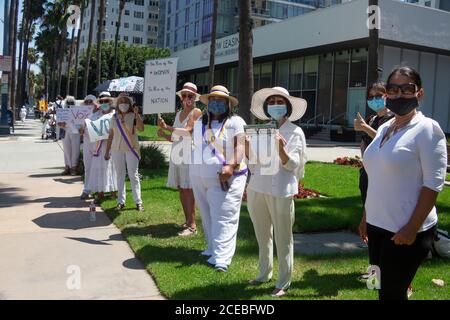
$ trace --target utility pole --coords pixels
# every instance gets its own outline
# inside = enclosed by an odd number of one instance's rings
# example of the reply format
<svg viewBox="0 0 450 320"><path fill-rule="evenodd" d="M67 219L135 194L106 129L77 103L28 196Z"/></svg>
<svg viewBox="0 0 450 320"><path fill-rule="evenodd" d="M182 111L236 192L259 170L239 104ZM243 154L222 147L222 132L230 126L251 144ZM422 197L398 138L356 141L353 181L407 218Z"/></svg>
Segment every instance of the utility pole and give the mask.
<svg viewBox="0 0 450 320"><path fill-rule="evenodd" d="M10 133L9 125L7 116L8 114L7 109L8 111L8 94L10 83L5 84L3 83L0 85L1 89L1 100L0 135L9 135ZM4 31L3 38L3 56L9 56L9 0L5 0L4 7L4 18L3 22L4 26L3 31ZM5 77L9 72L3 71L2 78L6 78Z"/></svg>

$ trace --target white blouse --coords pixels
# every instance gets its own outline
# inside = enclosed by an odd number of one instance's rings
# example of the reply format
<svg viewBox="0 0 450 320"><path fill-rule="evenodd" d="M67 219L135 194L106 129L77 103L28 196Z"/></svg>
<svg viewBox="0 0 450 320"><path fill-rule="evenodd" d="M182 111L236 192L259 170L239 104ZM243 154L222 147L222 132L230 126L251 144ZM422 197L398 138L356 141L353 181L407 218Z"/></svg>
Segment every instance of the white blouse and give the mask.
<svg viewBox="0 0 450 320"><path fill-rule="evenodd" d="M365 205L367 223L395 233L408 223L417 204L421 188L426 187L437 192L442 191L444 185L447 163L446 138L438 123L419 112L407 126L393 135L380 147L381 141L393 119L382 125L378 130L375 138L365 151L363 160L368 176L368 186L367 199ZM437 223L436 207L433 207L420 229L419 232L428 230Z"/></svg>
<svg viewBox="0 0 450 320"><path fill-rule="evenodd" d="M305 136L301 128L287 120L279 129L279 133L283 136L286 141L285 150L289 157L287 163L283 165L277 153L275 154L279 163L279 170L274 174L270 174L264 173L260 164L249 164L251 176L248 188L254 191L281 198L292 197L298 193L298 187L299 179L303 178L304 172L304 168L306 161L306 141Z"/></svg>

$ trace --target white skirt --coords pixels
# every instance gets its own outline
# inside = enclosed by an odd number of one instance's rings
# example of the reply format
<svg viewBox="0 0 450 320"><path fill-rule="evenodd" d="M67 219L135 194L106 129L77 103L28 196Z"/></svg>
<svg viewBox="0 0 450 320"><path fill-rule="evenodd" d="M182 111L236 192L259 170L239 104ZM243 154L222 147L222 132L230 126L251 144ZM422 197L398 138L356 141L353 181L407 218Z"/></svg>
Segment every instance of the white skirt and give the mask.
<svg viewBox="0 0 450 320"><path fill-rule="evenodd" d="M117 183L117 175L115 167L113 162L111 159L107 161L104 158L107 142L108 141L104 140L100 149L98 156L93 156L91 162L91 168L87 185L86 189L92 192L112 192L118 190Z"/></svg>
<svg viewBox="0 0 450 320"><path fill-rule="evenodd" d="M172 188L176 188L176 189L180 188L185 189L192 189L192 187L189 175L189 165L187 164L182 164L178 165L173 163L174 162L170 162L169 167L167 186L167 187Z"/></svg>

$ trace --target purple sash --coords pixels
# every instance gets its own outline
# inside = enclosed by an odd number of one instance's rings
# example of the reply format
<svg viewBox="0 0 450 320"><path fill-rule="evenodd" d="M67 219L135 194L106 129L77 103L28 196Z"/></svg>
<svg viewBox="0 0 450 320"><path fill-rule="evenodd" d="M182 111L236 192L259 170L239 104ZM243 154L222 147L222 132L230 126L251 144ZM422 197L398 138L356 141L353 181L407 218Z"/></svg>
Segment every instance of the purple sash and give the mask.
<svg viewBox="0 0 450 320"><path fill-rule="evenodd" d="M122 126L121 122L119 121L119 117L116 115L115 117L118 128L123 138L130 150L137 159L140 160L140 156L132 146L129 140L128 136L125 132L125 130Z"/></svg>

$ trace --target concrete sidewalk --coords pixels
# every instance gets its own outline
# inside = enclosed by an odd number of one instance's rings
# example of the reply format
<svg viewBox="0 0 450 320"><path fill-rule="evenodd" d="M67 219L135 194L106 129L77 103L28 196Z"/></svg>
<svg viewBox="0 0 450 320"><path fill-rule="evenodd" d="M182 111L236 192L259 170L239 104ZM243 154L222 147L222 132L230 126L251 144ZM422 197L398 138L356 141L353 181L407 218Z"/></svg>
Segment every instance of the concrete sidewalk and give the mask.
<svg viewBox="0 0 450 320"><path fill-rule="evenodd" d="M17 125L15 135L1 138L0 144L0 299L163 299L154 282L122 237L120 232L102 212L97 212L97 222L89 222L88 203L78 199L83 185L79 177L63 177L59 175L63 168L63 154L57 143L40 140L40 121L27 119L26 123Z"/></svg>

